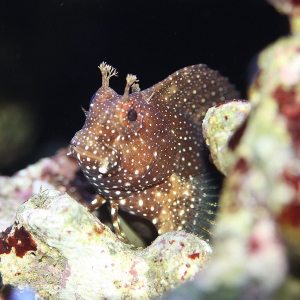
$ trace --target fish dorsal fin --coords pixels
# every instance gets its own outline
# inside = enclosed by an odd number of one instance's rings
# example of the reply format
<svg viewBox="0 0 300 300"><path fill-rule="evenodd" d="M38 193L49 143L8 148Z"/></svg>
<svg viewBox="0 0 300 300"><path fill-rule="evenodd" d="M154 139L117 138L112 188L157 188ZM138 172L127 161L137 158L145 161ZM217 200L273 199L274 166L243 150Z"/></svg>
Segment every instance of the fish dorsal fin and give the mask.
<svg viewBox="0 0 300 300"><path fill-rule="evenodd" d="M227 99L235 99L239 97L239 93L235 90L234 86L230 84L227 78L220 75L218 71L209 69L205 64L200 64L184 68L177 71L169 76L164 80L147 89L147 90L142 91L144 100L148 99L153 94L151 98L151 104L159 106L164 106L183 109L182 110L191 116L195 122L200 124L207 110L211 107Z"/></svg>

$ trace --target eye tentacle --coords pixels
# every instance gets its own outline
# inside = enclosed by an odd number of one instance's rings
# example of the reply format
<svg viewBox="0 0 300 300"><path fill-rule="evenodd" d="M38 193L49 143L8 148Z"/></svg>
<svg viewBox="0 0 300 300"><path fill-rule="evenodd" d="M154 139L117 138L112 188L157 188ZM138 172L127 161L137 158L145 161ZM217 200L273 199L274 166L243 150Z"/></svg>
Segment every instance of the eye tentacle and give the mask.
<svg viewBox="0 0 300 300"><path fill-rule="evenodd" d="M132 88L132 93L141 91L141 90L138 83L134 83L133 85L132 83L131 90Z"/></svg>
<svg viewBox="0 0 300 300"><path fill-rule="evenodd" d="M100 69L102 76L102 85L103 89L108 89L109 85L109 79L114 76L117 76L118 72L117 73L116 69L109 65L105 62L103 62L97 67Z"/></svg>
<svg viewBox="0 0 300 300"><path fill-rule="evenodd" d="M136 75L128 74L126 78L126 85L124 93L124 98L125 100L129 100L129 90L131 86L135 83L139 82L139 79L138 81ZM133 87L136 88L136 87L137 86Z"/></svg>

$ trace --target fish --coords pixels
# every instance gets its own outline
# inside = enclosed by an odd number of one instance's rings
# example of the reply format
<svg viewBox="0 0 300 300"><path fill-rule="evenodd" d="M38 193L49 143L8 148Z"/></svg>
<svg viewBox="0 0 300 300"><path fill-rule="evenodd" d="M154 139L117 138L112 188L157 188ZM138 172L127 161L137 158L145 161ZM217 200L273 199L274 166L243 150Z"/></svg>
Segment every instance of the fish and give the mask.
<svg viewBox="0 0 300 300"><path fill-rule="evenodd" d="M119 95L109 85L110 79L118 74L115 68L104 62L99 65L102 76L102 85L92 97L88 111L84 110L86 118L83 128L76 133L70 144L70 152L76 159L86 177L96 190L97 195L89 209L94 210L105 203L109 203L114 231L119 238L126 241L126 236L121 225L119 215L120 210L150 221L156 228L159 235L171 231L184 230L195 234L208 241L211 235L211 227L214 223L215 209L217 205L218 195L214 181L208 174L207 153L203 140L201 124L207 109L225 100L238 98L239 94L227 78L203 64L194 65L180 69L151 87L141 91L137 77L131 74L127 74L124 95Z"/></svg>

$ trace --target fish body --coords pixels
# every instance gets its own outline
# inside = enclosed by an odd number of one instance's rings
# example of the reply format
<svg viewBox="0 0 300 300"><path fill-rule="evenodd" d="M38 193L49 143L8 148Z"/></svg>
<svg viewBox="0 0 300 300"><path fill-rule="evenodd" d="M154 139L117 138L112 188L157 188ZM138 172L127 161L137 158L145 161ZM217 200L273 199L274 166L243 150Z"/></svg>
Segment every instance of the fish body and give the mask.
<svg viewBox="0 0 300 300"><path fill-rule="evenodd" d="M205 175L207 171L205 152L201 127L202 120L208 108L227 99L235 99L238 94L226 78L202 64L184 68L172 74L164 80L145 90L140 92L135 75L128 75L124 95L119 95L109 87L109 79L118 73L110 66L104 63L99 66L102 74L102 85L94 95L89 108L83 128L75 134L70 146L71 154L75 156L84 174L98 192L97 200L93 204L95 208L106 201L110 203L113 224L118 235L123 236L118 219L118 210L120 209L149 220L154 224L160 234L173 230L185 230L193 232L205 238L209 237L209 228L213 221L213 209L216 205L216 196L210 197L210 192ZM129 93L131 87L133 92Z"/></svg>

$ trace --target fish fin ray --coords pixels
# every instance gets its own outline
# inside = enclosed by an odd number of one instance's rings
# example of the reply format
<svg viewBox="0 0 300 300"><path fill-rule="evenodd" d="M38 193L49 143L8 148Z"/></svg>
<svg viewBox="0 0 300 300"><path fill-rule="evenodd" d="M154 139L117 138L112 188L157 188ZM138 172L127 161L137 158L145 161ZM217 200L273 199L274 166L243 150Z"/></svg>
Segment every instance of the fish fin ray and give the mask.
<svg viewBox="0 0 300 300"><path fill-rule="evenodd" d="M213 235L211 229L215 224L215 218L217 213L218 201L220 193L221 187L221 183L223 176L216 172L212 172L192 178L192 182L194 189L192 196L186 199L185 200L185 206L189 208L189 213L186 218L186 222L183 227L183 230L194 233L202 238L207 241L209 241L212 235Z"/></svg>

